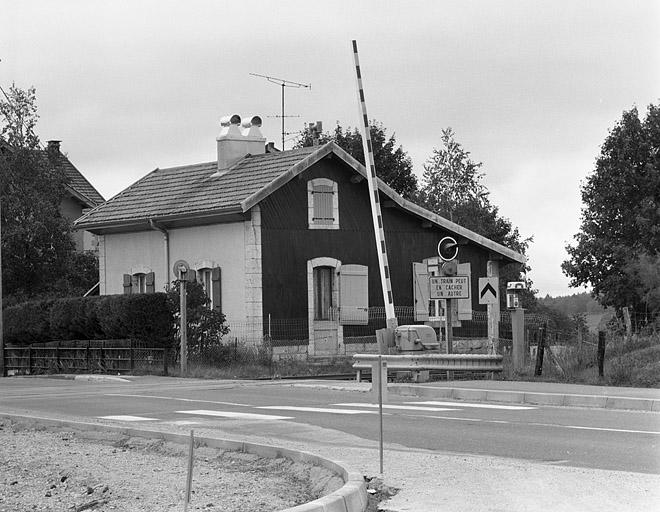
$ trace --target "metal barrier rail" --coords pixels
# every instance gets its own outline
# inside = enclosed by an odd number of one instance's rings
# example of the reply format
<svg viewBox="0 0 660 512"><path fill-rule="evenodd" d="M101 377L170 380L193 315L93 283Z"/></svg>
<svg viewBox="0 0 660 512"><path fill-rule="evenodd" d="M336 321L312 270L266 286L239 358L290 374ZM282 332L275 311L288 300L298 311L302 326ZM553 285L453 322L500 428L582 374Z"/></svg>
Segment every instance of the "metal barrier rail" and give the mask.
<svg viewBox="0 0 660 512"><path fill-rule="evenodd" d="M387 364L387 368L393 370L432 370L503 372L503 356L496 354L424 354L384 355L380 356L373 354L355 354L353 368L357 370L369 369L378 364L379 356Z"/></svg>

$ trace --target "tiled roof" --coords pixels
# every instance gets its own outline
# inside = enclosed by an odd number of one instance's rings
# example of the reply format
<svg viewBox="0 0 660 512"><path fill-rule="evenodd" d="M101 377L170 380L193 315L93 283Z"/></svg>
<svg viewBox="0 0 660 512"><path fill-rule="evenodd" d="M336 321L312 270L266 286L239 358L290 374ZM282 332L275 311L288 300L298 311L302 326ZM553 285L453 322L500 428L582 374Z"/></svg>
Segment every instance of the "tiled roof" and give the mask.
<svg viewBox="0 0 660 512"><path fill-rule="evenodd" d="M242 201L262 189L293 166L320 147L308 147L299 149L267 154L247 156L218 176L213 176L217 171L217 162L213 162L162 169L156 169L114 197L77 220L76 224L81 227L137 223L152 219L176 216L190 216L231 210L240 211Z"/></svg>
<svg viewBox="0 0 660 512"><path fill-rule="evenodd" d="M68 158L63 156L62 162L63 164L63 168L68 180L68 185L75 195L87 203L85 206L91 208L102 204L105 200L100 194L70 161Z"/></svg>

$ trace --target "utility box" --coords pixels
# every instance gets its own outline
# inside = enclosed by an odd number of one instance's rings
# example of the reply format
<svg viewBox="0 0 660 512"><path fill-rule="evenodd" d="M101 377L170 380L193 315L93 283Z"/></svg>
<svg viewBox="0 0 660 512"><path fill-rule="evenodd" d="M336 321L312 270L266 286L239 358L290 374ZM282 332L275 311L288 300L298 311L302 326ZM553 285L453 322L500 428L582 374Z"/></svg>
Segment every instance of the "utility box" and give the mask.
<svg viewBox="0 0 660 512"><path fill-rule="evenodd" d="M439 346L434 329L430 326L424 325L403 325L396 328L395 333L395 345L399 351L416 351L437 349Z"/></svg>

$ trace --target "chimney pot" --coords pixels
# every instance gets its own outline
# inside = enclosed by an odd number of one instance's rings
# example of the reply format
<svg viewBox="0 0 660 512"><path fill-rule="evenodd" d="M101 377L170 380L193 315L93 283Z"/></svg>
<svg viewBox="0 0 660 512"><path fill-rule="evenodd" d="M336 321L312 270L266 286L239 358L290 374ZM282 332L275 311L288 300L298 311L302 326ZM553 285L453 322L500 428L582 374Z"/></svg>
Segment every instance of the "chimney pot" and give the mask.
<svg viewBox="0 0 660 512"><path fill-rule="evenodd" d="M56 151L60 151L60 145L61 141L57 140L50 140L48 141L47 142L48 146L48 150Z"/></svg>
<svg viewBox="0 0 660 512"><path fill-rule="evenodd" d="M217 138L218 166L219 171L225 170L244 157L248 154L257 155L265 153L265 139L260 131L261 119L259 116L244 116L244 120L241 124L241 116L234 114L235 115L222 117L220 122L221 126L220 134Z"/></svg>

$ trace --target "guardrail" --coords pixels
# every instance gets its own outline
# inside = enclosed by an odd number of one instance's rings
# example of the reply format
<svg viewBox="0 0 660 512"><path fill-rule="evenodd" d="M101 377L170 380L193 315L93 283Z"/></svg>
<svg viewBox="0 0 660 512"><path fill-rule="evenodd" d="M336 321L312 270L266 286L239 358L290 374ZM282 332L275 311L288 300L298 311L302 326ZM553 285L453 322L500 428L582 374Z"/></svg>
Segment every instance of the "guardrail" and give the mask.
<svg viewBox="0 0 660 512"><path fill-rule="evenodd" d="M496 354L428 354L379 355L375 354L355 354L353 368L357 370L357 379L360 380L361 370L374 369L381 359L387 365L387 369L405 371L440 370L444 371L499 372L503 371L503 356Z"/></svg>

